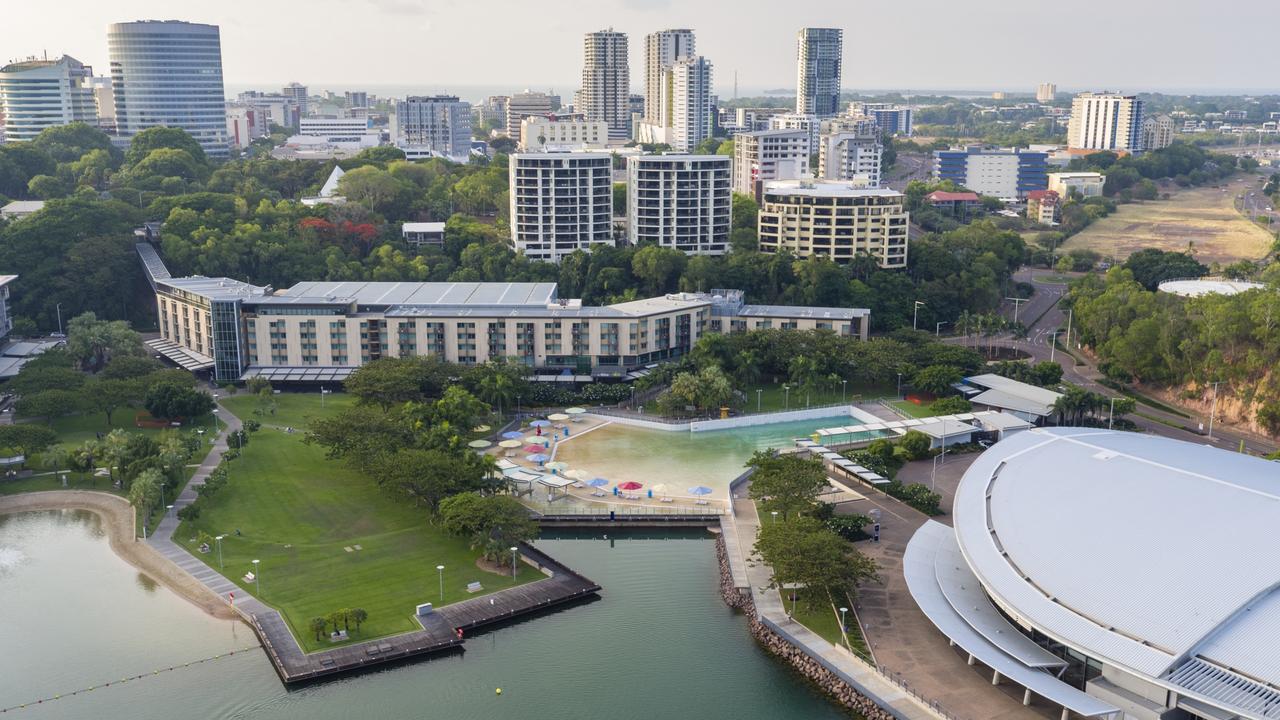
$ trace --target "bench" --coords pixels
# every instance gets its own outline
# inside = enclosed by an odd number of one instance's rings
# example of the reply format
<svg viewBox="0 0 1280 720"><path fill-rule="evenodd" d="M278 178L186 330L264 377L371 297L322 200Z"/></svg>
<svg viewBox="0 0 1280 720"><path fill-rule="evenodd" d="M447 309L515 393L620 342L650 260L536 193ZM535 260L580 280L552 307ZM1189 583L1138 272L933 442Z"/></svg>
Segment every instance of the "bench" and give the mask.
<svg viewBox="0 0 1280 720"><path fill-rule="evenodd" d="M473 593L478 592L484 590L480 582L473 581L467 584L466 589L467 593Z"/></svg>
<svg viewBox="0 0 1280 720"><path fill-rule="evenodd" d="M249 583L253 583L256 578L255 574L251 572L244 574L243 578L244 582Z"/></svg>

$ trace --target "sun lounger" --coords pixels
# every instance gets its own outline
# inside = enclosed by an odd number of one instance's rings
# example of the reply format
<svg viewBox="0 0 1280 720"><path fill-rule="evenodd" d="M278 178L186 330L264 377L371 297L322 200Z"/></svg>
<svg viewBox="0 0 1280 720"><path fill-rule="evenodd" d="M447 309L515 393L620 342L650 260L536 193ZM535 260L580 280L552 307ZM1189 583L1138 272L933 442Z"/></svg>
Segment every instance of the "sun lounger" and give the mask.
<svg viewBox="0 0 1280 720"><path fill-rule="evenodd" d="M607 495L608 494L604 492L599 490L594 491L596 492L591 493L592 496L597 497L603 497Z"/></svg>
<svg viewBox="0 0 1280 720"><path fill-rule="evenodd" d="M573 482L572 487L580 489L587 487L584 483L580 482Z"/></svg>
<svg viewBox="0 0 1280 720"><path fill-rule="evenodd" d="M700 499L695 501L695 504L700 505L708 505L709 503L705 500Z"/></svg>
<svg viewBox="0 0 1280 720"><path fill-rule="evenodd" d="M251 572L244 574L243 578L244 582L249 583L253 583L256 578L255 574Z"/></svg>
<svg viewBox="0 0 1280 720"><path fill-rule="evenodd" d="M667 503L671 503L675 501L671 498L669 497L663 497L662 499L661 497L661 502Z"/></svg>

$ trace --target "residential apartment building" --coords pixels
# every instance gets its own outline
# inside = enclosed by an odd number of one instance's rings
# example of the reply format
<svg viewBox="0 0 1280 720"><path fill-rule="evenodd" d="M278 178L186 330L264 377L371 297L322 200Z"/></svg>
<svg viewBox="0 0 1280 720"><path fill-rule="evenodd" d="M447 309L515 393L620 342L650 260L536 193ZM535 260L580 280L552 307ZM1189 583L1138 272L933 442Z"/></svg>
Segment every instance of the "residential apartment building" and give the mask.
<svg viewBox="0 0 1280 720"><path fill-rule="evenodd" d="M93 95L96 112L96 118L97 126L108 134L115 134L117 130L116 115L112 82L110 76L95 76L90 79L90 87ZM0 108L0 117L4 114Z"/></svg>
<svg viewBox="0 0 1280 720"><path fill-rule="evenodd" d="M592 122L579 119L562 119L554 116L527 116L522 120L518 136L520 152L543 152L549 150L584 150L605 148L608 143L608 125L601 121Z"/></svg>
<svg viewBox="0 0 1280 720"><path fill-rule="evenodd" d="M633 245L648 243L679 250L691 255L720 255L727 250L731 219L731 157L716 155L661 154L628 157L628 240Z"/></svg>
<svg viewBox="0 0 1280 720"><path fill-rule="evenodd" d="M1047 104L1054 102L1056 99L1056 84L1047 82L1038 85L1036 93L1036 99L1038 103Z"/></svg>
<svg viewBox="0 0 1280 720"><path fill-rule="evenodd" d="M842 30L837 28L802 28L797 35L797 96L795 112L802 115L832 116L839 112L842 74Z"/></svg>
<svg viewBox="0 0 1280 720"><path fill-rule="evenodd" d="M1148 116L1144 119L1142 129L1142 148L1146 151L1159 150L1170 146L1173 142L1175 130L1175 124L1173 119L1167 115L1157 115L1155 116Z"/></svg>
<svg viewBox="0 0 1280 720"><path fill-rule="evenodd" d="M1060 173L1048 173L1047 178L1047 189L1056 192L1064 201L1070 197L1073 190L1085 198L1102 196L1105 183L1105 176L1096 172L1062 172Z"/></svg>
<svg viewBox="0 0 1280 720"><path fill-rule="evenodd" d="M1047 189L1047 154L1012 148L998 149L974 146L934 152L935 160L933 175L935 180L948 180L980 194L1000 198L1024 198L1029 191Z"/></svg>
<svg viewBox="0 0 1280 720"><path fill-rule="evenodd" d="M211 157L225 157L229 155L219 30L218 26L175 21L141 21L112 24L108 28L108 45L118 132L125 139L151 127L164 126L185 129Z"/></svg>
<svg viewBox="0 0 1280 720"><path fill-rule="evenodd" d="M523 153L512 155L509 160L509 193L512 248L532 259L557 263L565 255L598 243L613 245L612 216L612 155L605 153Z"/></svg>
<svg viewBox="0 0 1280 720"><path fill-rule="evenodd" d="M839 131L820 135L818 146L819 152L819 164L818 177L825 180L840 181L863 181L870 187L878 187L881 182L881 169L883 148L878 136L854 131Z"/></svg>
<svg viewBox="0 0 1280 720"><path fill-rule="evenodd" d="M506 131L509 137L516 139L520 138L521 122L527 117L546 117L560 109L561 103L558 95L527 90L521 93L514 94L507 99L505 106L505 119Z"/></svg>
<svg viewBox="0 0 1280 720"><path fill-rule="evenodd" d="M823 121L817 115L793 113L783 113L769 117L769 129L778 130L801 130L807 134L808 143L811 150L818 147L818 139Z"/></svg>
<svg viewBox="0 0 1280 720"><path fill-rule="evenodd" d="M1136 153L1143 151L1142 130L1145 117L1143 101L1134 96L1128 96L1112 93L1095 93L1087 92L1076 95L1073 99L1067 138L1068 148Z"/></svg>
<svg viewBox="0 0 1280 720"><path fill-rule="evenodd" d="M1028 193L1026 199L1027 203L1026 210L1026 216L1029 220L1044 225L1053 225L1057 222L1060 197L1056 191L1050 190L1036 190Z"/></svg>
<svg viewBox="0 0 1280 720"><path fill-rule="evenodd" d="M584 306L580 300L558 298L556 283L303 282L280 292L225 278L171 278L155 257L159 277L154 276L161 337L147 342L150 348L193 372L208 372L219 383L260 376L281 384L342 382L359 366L384 357L436 356L450 362L471 365L505 357L532 368L536 379L558 380L566 373L578 381L631 378L647 365L687 354L703 335L761 329L820 330L867 339L869 309L746 305L741 290L714 289L707 293L681 293L605 306Z"/></svg>
<svg viewBox="0 0 1280 720"><path fill-rule="evenodd" d="M292 100L299 109L300 113L304 117L309 114L309 92L308 87L296 82L292 82L282 88L281 95Z"/></svg>
<svg viewBox="0 0 1280 720"><path fill-rule="evenodd" d="M446 226L445 222L404 222L402 226L402 239L408 244L418 248L425 246L442 247L444 243Z"/></svg>
<svg viewBox="0 0 1280 720"><path fill-rule="evenodd" d="M345 91L343 95L344 99L345 105L348 110L356 108L369 108L369 94L365 91Z"/></svg>
<svg viewBox="0 0 1280 720"><path fill-rule="evenodd" d="M13 320L9 310L10 293L9 284L18 278L18 275L0 275L0 338L7 336L12 329Z"/></svg>
<svg viewBox="0 0 1280 720"><path fill-rule="evenodd" d="M739 132L753 132L770 129L772 116L788 114L792 111L786 108L736 108L735 113L735 125Z"/></svg>
<svg viewBox="0 0 1280 720"><path fill-rule="evenodd" d="M740 133L734 136L733 191L758 197L759 183L769 181L799 178L808 172L810 151L809 132L802 130L768 130L748 133Z"/></svg>
<svg viewBox="0 0 1280 720"><path fill-rule="evenodd" d="M584 38L584 63L581 88L576 111L583 112L588 120L605 122L609 128L610 139L624 141L631 138L630 77L629 73L628 38L626 34L609 29L586 34Z"/></svg>
<svg viewBox="0 0 1280 720"><path fill-rule="evenodd" d="M854 183L819 182L802 180L765 182L757 220L760 252L778 252L785 249L798 257L823 256L838 262L847 262L860 255L870 255L882 268L899 268L907 266L909 212L905 208L903 194L887 189L857 187Z"/></svg>
<svg viewBox="0 0 1280 720"><path fill-rule="evenodd" d="M269 124L267 112L263 107L238 104L229 104L227 111L227 133L232 146L242 150L248 147L255 140L269 135Z"/></svg>
<svg viewBox="0 0 1280 720"><path fill-rule="evenodd" d="M913 133L914 109L910 107L894 105L886 103L851 103L849 109L849 115L865 115L874 119L881 132L904 137L911 137Z"/></svg>
<svg viewBox="0 0 1280 720"><path fill-rule="evenodd" d="M711 63L701 56L680 58L666 71L670 112L666 115L669 120L668 144L677 152L692 152L704 141L712 137L715 124L715 96L713 90L713 71Z"/></svg>
<svg viewBox="0 0 1280 720"><path fill-rule="evenodd" d="M471 105L455 96L412 96L396 103L396 125L395 144L411 159L441 157L458 162L466 162L470 154L471 128Z"/></svg>
<svg viewBox="0 0 1280 720"><path fill-rule="evenodd" d="M80 122L94 125L98 121L93 88L90 83L93 76L92 68L69 56L65 55L54 60L33 58L0 67L0 115L4 119L0 134L0 138L5 142L31 141L45 129Z"/></svg>
<svg viewBox="0 0 1280 720"><path fill-rule="evenodd" d="M668 29L645 35L645 67L644 122L654 125L669 126L673 123L668 107L663 104L666 93L667 73L677 61L683 58L695 56L696 43L693 31L688 29Z"/></svg>

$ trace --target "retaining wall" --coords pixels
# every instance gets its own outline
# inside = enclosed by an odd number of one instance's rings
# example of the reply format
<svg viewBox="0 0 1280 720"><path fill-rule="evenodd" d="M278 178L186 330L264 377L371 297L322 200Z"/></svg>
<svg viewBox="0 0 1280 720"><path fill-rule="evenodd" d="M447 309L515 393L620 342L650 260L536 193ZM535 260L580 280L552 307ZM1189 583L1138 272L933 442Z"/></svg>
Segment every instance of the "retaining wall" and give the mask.
<svg viewBox="0 0 1280 720"><path fill-rule="evenodd" d="M620 424L664 431L683 432L699 432L814 419L853 417L862 422L882 422L879 418L859 410L850 405L833 406L739 416L723 419L698 420L682 422L668 422L649 420L631 416L599 413L591 415L598 419Z"/></svg>

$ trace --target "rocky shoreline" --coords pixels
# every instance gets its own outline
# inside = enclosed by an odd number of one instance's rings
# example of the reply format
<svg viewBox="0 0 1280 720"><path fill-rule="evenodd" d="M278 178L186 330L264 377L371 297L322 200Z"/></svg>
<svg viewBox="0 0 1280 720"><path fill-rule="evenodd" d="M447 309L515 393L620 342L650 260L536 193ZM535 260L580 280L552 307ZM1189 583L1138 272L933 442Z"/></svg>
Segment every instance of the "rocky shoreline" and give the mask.
<svg viewBox="0 0 1280 720"><path fill-rule="evenodd" d="M749 592L742 591L735 587L723 535L717 534L716 539L716 549L720 573L720 592L723 600L728 606L746 614L751 635L766 651L784 661L838 703L866 720L895 720L893 716L798 648L760 622L756 614L753 602Z"/></svg>

